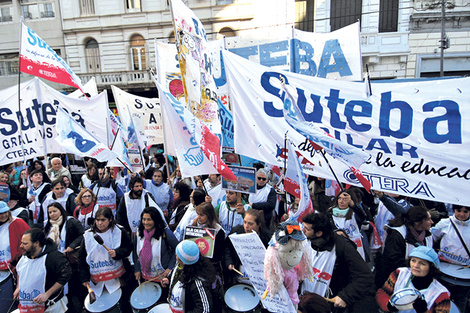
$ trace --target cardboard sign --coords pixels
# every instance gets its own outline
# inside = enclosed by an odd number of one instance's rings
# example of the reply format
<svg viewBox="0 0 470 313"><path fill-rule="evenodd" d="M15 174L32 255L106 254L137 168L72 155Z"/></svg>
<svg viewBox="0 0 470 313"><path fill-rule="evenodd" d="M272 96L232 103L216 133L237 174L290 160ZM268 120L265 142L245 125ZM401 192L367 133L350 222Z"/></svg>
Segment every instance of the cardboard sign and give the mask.
<svg viewBox="0 0 470 313"><path fill-rule="evenodd" d="M207 228L192 226L187 226L185 231L185 235L184 239L190 240L195 242L198 246L201 254L208 258L212 258L214 253L216 229Z"/></svg>
<svg viewBox="0 0 470 313"><path fill-rule="evenodd" d="M254 168L237 166L233 165L227 165L232 171L237 178L237 180L235 183L232 181L226 180L222 178L222 189L249 194L251 193L254 194L256 193L256 169Z"/></svg>

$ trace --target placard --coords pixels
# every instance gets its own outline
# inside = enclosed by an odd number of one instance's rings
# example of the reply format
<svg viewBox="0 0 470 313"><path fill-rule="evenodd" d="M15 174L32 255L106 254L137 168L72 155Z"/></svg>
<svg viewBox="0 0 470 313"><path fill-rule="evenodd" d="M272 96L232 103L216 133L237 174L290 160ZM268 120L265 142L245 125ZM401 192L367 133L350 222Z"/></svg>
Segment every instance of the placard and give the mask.
<svg viewBox="0 0 470 313"><path fill-rule="evenodd" d="M237 166L233 165L227 165L232 171L237 178L237 182L230 181L222 178L222 189L224 189L242 193L251 194L256 194L256 169L254 168Z"/></svg>
<svg viewBox="0 0 470 313"><path fill-rule="evenodd" d="M201 254L208 258L212 258L214 253L216 229L207 228L192 226L187 226L185 230L185 235L184 239L190 240L195 242L198 246Z"/></svg>
<svg viewBox="0 0 470 313"><path fill-rule="evenodd" d="M264 261L266 250L258 235L254 232L247 234L232 234L229 237L242 263L246 272L249 276L250 280L258 295L261 299L267 287L266 281L264 277ZM271 312L297 313L285 287L282 285L280 294L273 297L268 293L267 297L263 300L261 300L265 308Z"/></svg>
<svg viewBox="0 0 470 313"><path fill-rule="evenodd" d="M2 183L0 183L0 200L1 200L7 203L9 202L10 194L10 190L8 184Z"/></svg>

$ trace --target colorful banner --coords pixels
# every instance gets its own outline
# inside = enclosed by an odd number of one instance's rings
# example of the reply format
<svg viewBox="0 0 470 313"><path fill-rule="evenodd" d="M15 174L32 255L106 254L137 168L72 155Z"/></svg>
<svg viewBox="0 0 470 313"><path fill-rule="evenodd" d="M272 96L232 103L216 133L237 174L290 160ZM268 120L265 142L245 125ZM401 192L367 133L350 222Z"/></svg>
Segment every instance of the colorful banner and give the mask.
<svg viewBox="0 0 470 313"><path fill-rule="evenodd" d="M209 49L205 31L203 25L193 11L186 6L181 0L170 0L170 7L173 19L173 23L175 28L176 46L178 47L178 56L182 77L183 87L188 109L201 121L205 123L215 134L221 134L220 124L218 118L217 93L216 85L212 76L212 56Z"/></svg>
<svg viewBox="0 0 470 313"><path fill-rule="evenodd" d="M195 137L195 127L188 128L186 124L177 112L190 112L186 110L184 105L174 98L170 92L164 90L160 84L156 82L161 101L162 115L164 130L164 137L165 153L178 156L178 163L183 177L192 177L197 175L212 174L217 174L217 171L212 164L206 157L200 147Z"/></svg>
<svg viewBox="0 0 470 313"><path fill-rule="evenodd" d="M248 194L256 194L256 169L252 167L245 167L233 165L227 165L236 177L236 181L227 180L222 178L222 189Z"/></svg>
<svg viewBox="0 0 470 313"><path fill-rule="evenodd" d="M71 69L63 59L52 49L48 46L46 42L39 37L34 31L21 22L22 31L21 32L20 55L20 71L24 73L30 74L56 83L68 85L83 90L83 86L79 77L73 73Z"/></svg>
<svg viewBox="0 0 470 313"><path fill-rule="evenodd" d="M77 99L71 98L57 91L36 78L21 85L21 112L18 107L18 94L14 93L8 98L0 102L0 136L1 140L0 153L0 165L46 155L48 153L66 153L54 139L57 135L56 126L57 119L56 114L56 107L60 106L67 110L77 122L86 128L95 137L101 142L107 143L107 112L108 108L107 93L103 92L97 96L87 99Z"/></svg>
<svg viewBox="0 0 470 313"><path fill-rule="evenodd" d="M221 158L221 149L220 142L217 136L211 132L205 124L199 120L177 100L168 92L163 90L161 85L157 82L156 82L162 102L164 102L168 110L172 109L183 123L181 130L176 130L176 134L170 127L173 128L178 118L175 120L173 114L172 121L169 120L165 127L165 132L172 133L173 138L179 135L178 132L180 131L191 134L191 141L194 140L191 144L194 148L198 148L202 151L204 156L209 160L214 168L225 178L231 180L235 180L237 179ZM184 156L190 166L196 166L201 164L204 160L200 158L199 150L190 148L194 151L189 156ZM191 176L205 174L201 172L201 173L189 175ZM167 142L165 137L165 143Z"/></svg>
<svg viewBox="0 0 470 313"><path fill-rule="evenodd" d="M83 157L91 157L96 159L101 162L105 162L114 159L118 156L113 152L104 144L100 142L76 121L62 108L58 106L57 113L57 123L56 127L58 135L55 139L61 146L64 151L70 153Z"/></svg>
<svg viewBox="0 0 470 313"><path fill-rule="evenodd" d="M137 96L126 92L112 85L112 91L120 117L125 128L129 127L130 121L129 110L132 117L138 141L142 149L148 146L156 144L163 143L163 131L161 119L161 115L160 102L158 98L149 98Z"/></svg>
<svg viewBox="0 0 470 313"><path fill-rule="evenodd" d="M365 95L363 83L327 80L281 71L275 71L225 51L224 59L233 107L235 149L237 153L249 156L271 164L282 164L278 148L283 146L286 131L298 150L315 165L311 170L305 169L305 173L330 179L334 179L323 157L317 152L306 138L293 130L284 119L283 111L285 96L282 87L281 77L287 85L296 86L297 105L305 121L314 123L336 138L371 155L371 160L361 166L362 173L371 183L373 189L418 198L470 206L470 198L463 197L470 186L470 149L470 124L462 122L470 118L470 78L394 83L372 83L373 96ZM361 186L352 169L330 156L329 160L340 181L349 184Z"/></svg>

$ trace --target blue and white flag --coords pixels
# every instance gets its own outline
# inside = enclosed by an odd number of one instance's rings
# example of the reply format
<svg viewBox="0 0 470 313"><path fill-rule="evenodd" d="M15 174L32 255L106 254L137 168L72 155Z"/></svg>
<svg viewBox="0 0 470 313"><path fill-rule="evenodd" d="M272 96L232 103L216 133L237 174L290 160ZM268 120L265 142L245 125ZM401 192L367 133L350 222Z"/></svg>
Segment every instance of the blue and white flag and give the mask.
<svg viewBox="0 0 470 313"><path fill-rule="evenodd" d="M117 156L114 152L110 151L106 145L100 142L90 133L69 115L65 110L58 106L57 115L57 123L56 127L58 134L55 140L61 145L62 149L68 153L72 153L84 157L92 157L101 162L109 161L116 158Z"/></svg>

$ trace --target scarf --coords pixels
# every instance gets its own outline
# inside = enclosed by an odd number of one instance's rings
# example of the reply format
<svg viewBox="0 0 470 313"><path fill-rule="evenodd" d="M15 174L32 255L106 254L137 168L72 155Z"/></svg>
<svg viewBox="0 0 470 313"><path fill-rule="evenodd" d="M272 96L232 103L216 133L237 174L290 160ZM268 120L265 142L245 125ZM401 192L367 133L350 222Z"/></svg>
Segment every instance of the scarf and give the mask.
<svg viewBox="0 0 470 313"><path fill-rule="evenodd" d="M409 227L409 229L414 239L421 245L425 245L424 239L425 240L426 233L424 230L420 232L419 232L413 227Z"/></svg>
<svg viewBox="0 0 470 313"><path fill-rule="evenodd" d="M80 214L82 215L86 215L92 212L94 208L95 204L96 203L92 202L87 206L80 206Z"/></svg>
<svg viewBox="0 0 470 313"><path fill-rule="evenodd" d="M345 217L349 210L349 208L345 209L340 209L339 207L335 207L334 209L333 207L333 215L337 217Z"/></svg>
<svg viewBox="0 0 470 313"><path fill-rule="evenodd" d="M50 238L58 245L56 246L60 246L60 230L59 228L63 221L63 216L61 216L56 220L49 220L51 224L51 228L49 233L48 238Z"/></svg>
<svg viewBox="0 0 470 313"><path fill-rule="evenodd" d="M155 232L155 228L154 228L149 232L144 229L144 241L143 246L140 252L140 256L141 268L142 272L146 274L144 275L150 276L151 269L152 253L151 239Z"/></svg>

